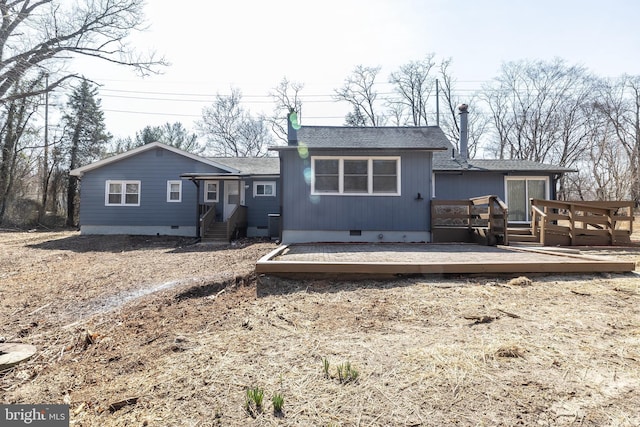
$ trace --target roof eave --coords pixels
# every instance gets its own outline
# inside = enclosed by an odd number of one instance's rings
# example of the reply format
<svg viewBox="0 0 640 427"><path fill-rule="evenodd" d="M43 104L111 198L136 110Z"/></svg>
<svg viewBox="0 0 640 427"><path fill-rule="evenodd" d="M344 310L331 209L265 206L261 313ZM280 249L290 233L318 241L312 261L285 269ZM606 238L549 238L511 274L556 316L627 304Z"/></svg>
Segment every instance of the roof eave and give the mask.
<svg viewBox="0 0 640 427"><path fill-rule="evenodd" d="M70 175L80 177L82 177L85 173L125 159L150 150L156 148L161 148L166 150L183 156L202 163L233 173L238 173L240 171L220 163L208 159L204 157L193 154L169 145L158 142L153 142L112 156L72 170L70 171Z"/></svg>
<svg viewBox="0 0 640 427"><path fill-rule="evenodd" d="M572 169L563 170L551 169L515 169L491 168L487 168L473 167L473 166L469 168L460 167L454 168L442 168L434 167L433 170L435 172L458 172L462 171L469 172L487 172L508 173L512 172L521 173L552 173L557 174L574 173L579 171Z"/></svg>
<svg viewBox="0 0 640 427"><path fill-rule="evenodd" d="M321 151L352 150L356 150L387 151L391 150L414 151L445 151L449 148L443 147L428 148L424 147L362 147L364 146L352 147L339 146L331 147L318 147L303 145L305 146L279 146L269 147L268 150L275 151L297 150L302 147L316 151Z"/></svg>

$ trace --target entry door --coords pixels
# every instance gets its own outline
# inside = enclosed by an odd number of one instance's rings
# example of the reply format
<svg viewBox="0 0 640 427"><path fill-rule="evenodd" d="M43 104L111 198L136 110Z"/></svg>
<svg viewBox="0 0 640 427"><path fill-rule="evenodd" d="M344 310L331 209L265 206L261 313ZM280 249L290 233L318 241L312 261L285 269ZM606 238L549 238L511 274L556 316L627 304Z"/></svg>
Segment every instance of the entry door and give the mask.
<svg viewBox="0 0 640 427"><path fill-rule="evenodd" d="M506 189L507 203L509 211L508 218L509 222L530 222L531 218L531 206L530 199L548 199L548 179L537 177L535 178L507 178L506 183Z"/></svg>
<svg viewBox="0 0 640 427"><path fill-rule="evenodd" d="M225 187L224 192L225 195L224 200L224 221L228 220L233 213L236 208L240 203L240 193L239 189L240 181L225 181L224 183Z"/></svg>

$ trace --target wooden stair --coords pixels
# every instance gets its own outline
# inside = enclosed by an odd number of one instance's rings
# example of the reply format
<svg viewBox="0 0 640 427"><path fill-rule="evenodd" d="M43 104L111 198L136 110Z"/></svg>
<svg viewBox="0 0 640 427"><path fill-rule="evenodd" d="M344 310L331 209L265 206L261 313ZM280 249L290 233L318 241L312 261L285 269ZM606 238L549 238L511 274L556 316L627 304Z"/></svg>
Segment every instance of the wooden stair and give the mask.
<svg viewBox="0 0 640 427"><path fill-rule="evenodd" d="M508 241L511 243L539 243L536 236L532 235L531 229L527 227L509 227L507 231L508 235Z"/></svg>
<svg viewBox="0 0 640 427"><path fill-rule="evenodd" d="M227 235L227 222L212 222L205 232L203 236L201 236L201 242L214 243L214 242L227 243L229 242L229 238Z"/></svg>

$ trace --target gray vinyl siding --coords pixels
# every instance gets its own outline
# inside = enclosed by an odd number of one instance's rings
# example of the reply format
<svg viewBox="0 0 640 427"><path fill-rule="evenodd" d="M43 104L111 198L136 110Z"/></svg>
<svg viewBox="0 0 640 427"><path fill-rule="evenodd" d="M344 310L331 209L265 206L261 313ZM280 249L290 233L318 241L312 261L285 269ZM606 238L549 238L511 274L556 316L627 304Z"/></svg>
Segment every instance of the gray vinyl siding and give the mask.
<svg viewBox="0 0 640 427"><path fill-rule="evenodd" d="M187 172L220 172L216 168L163 149L158 148L138 154L87 172L81 179L80 194L80 225L127 226L196 226L196 187L193 182L179 178L181 174ZM105 184L107 180L140 180L140 206L105 206ZM181 180L182 184L182 202L167 202L167 180Z"/></svg>
<svg viewBox="0 0 640 427"><path fill-rule="evenodd" d="M267 230L269 214L276 214L280 213L280 195L281 187L279 178L259 178L255 177L244 181L248 187L245 192L245 203L247 207L247 222L252 227L256 227ZM272 182L276 181L276 192L275 196L264 196L254 197L254 182Z"/></svg>
<svg viewBox="0 0 640 427"><path fill-rule="evenodd" d="M431 153L420 151L378 151L350 150L314 152L310 150L308 157L302 159L296 151L282 151L281 175L282 181L283 209L282 230L351 230L424 231L429 230L430 218L429 202L431 195ZM312 196L309 182L311 159L313 155L330 156L401 156L401 196L353 196L331 195ZM419 192L422 199L416 200Z"/></svg>
<svg viewBox="0 0 640 427"><path fill-rule="evenodd" d="M536 172L511 173L482 171L483 172L469 171L464 172L435 172L435 198L442 200L457 200L488 195L496 195L506 202L505 189L505 177L531 176L550 177L550 194L551 198L555 198L555 192L553 174L547 174Z"/></svg>
<svg viewBox="0 0 640 427"><path fill-rule="evenodd" d="M459 200L488 195L496 195L504 200L505 185L504 182L504 173L476 172L452 173L435 173L435 198L442 200Z"/></svg>

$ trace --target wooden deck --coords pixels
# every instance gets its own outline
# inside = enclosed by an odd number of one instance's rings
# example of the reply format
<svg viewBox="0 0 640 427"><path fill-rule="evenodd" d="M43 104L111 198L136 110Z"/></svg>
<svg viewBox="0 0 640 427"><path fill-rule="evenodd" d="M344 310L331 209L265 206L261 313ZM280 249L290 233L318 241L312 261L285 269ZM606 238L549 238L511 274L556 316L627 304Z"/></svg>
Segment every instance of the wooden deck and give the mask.
<svg viewBox="0 0 640 427"><path fill-rule="evenodd" d="M582 255L578 250L558 248L502 246L495 247L470 244L315 244L283 245L262 258L256 263L256 272L260 274L269 274L282 275L303 273L310 274L357 274L370 275L421 274L517 273L581 273L604 272L630 272L635 270L635 263L608 258Z"/></svg>

